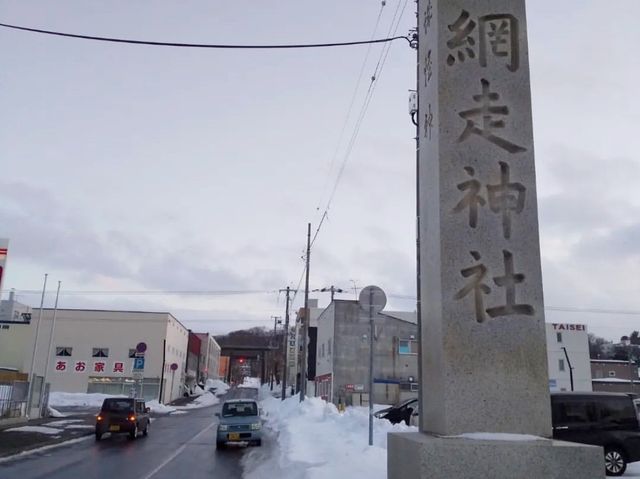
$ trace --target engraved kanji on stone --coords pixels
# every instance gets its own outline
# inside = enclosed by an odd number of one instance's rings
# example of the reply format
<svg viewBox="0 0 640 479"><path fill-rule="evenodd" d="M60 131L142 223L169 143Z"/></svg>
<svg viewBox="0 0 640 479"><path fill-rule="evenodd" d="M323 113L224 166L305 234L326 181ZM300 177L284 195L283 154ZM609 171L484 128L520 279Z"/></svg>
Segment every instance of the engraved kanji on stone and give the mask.
<svg viewBox="0 0 640 479"><path fill-rule="evenodd" d="M469 226L476 229L478 218L479 207L485 206L486 201L480 194L482 186L478 180L474 178L475 174L475 170L471 167L465 167L464 169L471 179L458 184L457 187L461 192L467 192L464 196L453 209L454 214L464 211L465 209L469 209Z"/></svg>
<svg viewBox="0 0 640 479"><path fill-rule="evenodd" d="M433 9L432 0L429 0L426 9L425 9L423 21L424 33L426 35L431 25L431 21L433 17Z"/></svg>
<svg viewBox="0 0 640 479"><path fill-rule="evenodd" d="M497 307L488 308L486 311L491 318L514 315L525 315L532 316L534 313L534 309L531 305L525 304L516 304L516 285L523 283L525 279L524 274L514 272L514 265L513 254L507 250L503 250L504 266L505 271L504 276L494 277L493 280L496 285L506 290L505 293L506 299L505 304Z"/></svg>
<svg viewBox="0 0 640 479"><path fill-rule="evenodd" d="M434 117L431 104L429 104L428 107L428 111L425 115L424 122L424 135L426 139L431 140L432 136L433 121Z"/></svg>
<svg viewBox="0 0 640 479"><path fill-rule="evenodd" d="M499 14L495 15L487 15L479 18L479 62L482 67L487 67L487 58L489 50L496 57L508 59L507 67L510 71L514 72L518 70L520 61L519 34L518 20L512 14Z"/></svg>
<svg viewBox="0 0 640 479"><path fill-rule="evenodd" d="M423 69L424 77L424 86L427 87L431 79L433 72L432 51L430 48L425 58L425 61Z"/></svg>
<svg viewBox="0 0 640 479"><path fill-rule="evenodd" d="M461 14L455 22L447 27L453 33L453 37L447 41L447 46L450 50L454 50L455 54L449 54L446 61L449 66L453 65L456 61L456 57L460 62L464 62L467 56L471 59L476 57L475 49L476 41L471 35L475 29L477 24L471 19L468 11L462 10Z"/></svg>
<svg viewBox="0 0 640 479"><path fill-rule="evenodd" d="M482 93L478 95L473 96L474 102L481 104L478 107L460 112L459 116L465 120L467 124L465 129L458 139L459 143L465 141L472 135L477 135L485 139L510 153L524 152L526 149L511 142L497 135L496 130L506 127L504 119L497 119L500 117L509 116L509 106L495 104L500 98L499 94L491 91L489 80L481 79Z"/></svg>
<svg viewBox="0 0 640 479"><path fill-rule="evenodd" d="M471 282L459 291L454 297L457 300L463 299L464 297L473 292L474 298L474 304L476 319L480 324L486 320L484 307L483 296L488 294L492 291L483 281L487 274L487 269L485 265L481 263L461 270L461 275L465 278L472 278ZM470 253L474 259L479 262L482 256L476 251L471 251Z"/></svg>
<svg viewBox="0 0 640 479"><path fill-rule="evenodd" d="M510 239L511 235L511 213L520 214L524 209L526 189L521 183L510 182L510 168L508 164L500 161L501 179L499 184L493 185L487 185L489 208L495 213L502 213L503 238Z"/></svg>

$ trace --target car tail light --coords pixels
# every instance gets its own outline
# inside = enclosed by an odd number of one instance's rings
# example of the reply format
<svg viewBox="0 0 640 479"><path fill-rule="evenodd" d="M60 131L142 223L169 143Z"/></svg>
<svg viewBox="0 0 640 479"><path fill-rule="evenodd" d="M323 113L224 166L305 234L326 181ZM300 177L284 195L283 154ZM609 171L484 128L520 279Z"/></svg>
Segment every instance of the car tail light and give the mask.
<svg viewBox="0 0 640 479"><path fill-rule="evenodd" d="M97 416L97 421L102 421L103 419L104 418L100 415Z"/></svg>
<svg viewBox="0 0 640 479"><path fill-rule="evenodd" d="M134 420L135 422L136 418L134 415L132 415L128 417L128 420L133 422Z"/></svg>

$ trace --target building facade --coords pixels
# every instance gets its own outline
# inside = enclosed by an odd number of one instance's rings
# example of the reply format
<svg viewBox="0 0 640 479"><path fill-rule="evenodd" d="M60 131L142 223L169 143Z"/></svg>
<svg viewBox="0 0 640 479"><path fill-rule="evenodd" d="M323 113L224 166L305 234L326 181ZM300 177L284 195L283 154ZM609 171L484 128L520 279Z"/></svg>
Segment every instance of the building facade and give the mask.
<svg viewBox="0 0 640 479"><path fill-rule="evenodd" d="M217 379L221 377L219 373L220 363L221 348L212 335L208 333L195 333L201 339L201 355L199 365L199 380L202 384L208 379Z"/></svg>
<svg viewBox="0 0 640 479"><path fill-rule="evenodd" d="M639 369L636 363L622 360L593 359L591 363L592 382L594 391L631 393L640 394L640 378Z"/></svg>
<svg viewBox="0 0 640 479"><path fill-rule="evenodd" d="M58 309L49 355L49 349L53 320L53 309L43 309L39 329L37 345L34 340L40 310L34 309L31 321L8 324L9 329L0 329L0 366L12 367L27 374L31 369L33 351L35 347L34 375L50 385L50 391L117 394L129 395L134 388L144 399L159 399L163 402L168 402L182 395L184 391L185 367L187 357L188 331L171 313ZM134 362L136 358L136 347L140 343L147 345L144 352L143 367L134 374ZM36 383L33 391L39 391Z"/></svg>
<svg viewBox="0 0 640 479"><path fill-rule="evenodd" d="M592 389L588 334L586 325L582 324L546 323L547 354L549 377L549 386L551 391L591 391Z"/></svg>
<svg viewBox="0 0 640 479"><path fill-rule="evenodd" d="M369 399L369 343L370 325L368 316L360 307L358 301L350 300L334 300L319 316L318 321L316 375L316 395L336 404L359 405L367 403ZM406 398L417 396L417 376L418 354L416 313L408 312L382 312L375 317L376 337L374 344L374 383L373 400L377 403L388 404L397 402Z"/></svg>

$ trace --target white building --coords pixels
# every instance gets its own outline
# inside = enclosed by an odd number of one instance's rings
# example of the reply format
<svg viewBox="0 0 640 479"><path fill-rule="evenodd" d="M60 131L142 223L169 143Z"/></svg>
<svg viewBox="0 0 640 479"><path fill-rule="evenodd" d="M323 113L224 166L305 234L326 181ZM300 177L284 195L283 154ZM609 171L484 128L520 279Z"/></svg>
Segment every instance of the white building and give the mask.
<svg viewBox="0 0 640 479"><path fill-rule="evenodd" d="M208 379L219 379L219 369L221 348L212 335L208 333L195 333L196 335L201 341L200 352L201 350L199 368L199 381L204 382Z"/></svg>
<svg viewBox="0 0 640 479"><path fill-rule="evenodd" d="M592 391L591 366L590 362L588 334L586 325L580 324L546 323L547 350L549 377L549 386L551 391L571 391L571 376L569 366L570 362L573 374L573 391Z"/></svg>
<svg viewBox="0 0 640 479"><path fill-rule="evenodd" d="M168 312L144 312L60 309L57 314L50 356L48 352L52 325L53 309L43 309L35 353L35 396L44 375L45 382L51 384L50 391L77 392L94 392L129 395L134 384L133 366L136 354L136 346L140 343L145 343L144 368L137 376L139 392L148 400L159 399L163 402L168 402L182 395L187 352L188 330ZM0 367L11 367L26 373L30 372L39 310L34 309L31 320L9 324L9 329L2 329L0 335ZM39 398L35 397L34 407Z"/></svg>

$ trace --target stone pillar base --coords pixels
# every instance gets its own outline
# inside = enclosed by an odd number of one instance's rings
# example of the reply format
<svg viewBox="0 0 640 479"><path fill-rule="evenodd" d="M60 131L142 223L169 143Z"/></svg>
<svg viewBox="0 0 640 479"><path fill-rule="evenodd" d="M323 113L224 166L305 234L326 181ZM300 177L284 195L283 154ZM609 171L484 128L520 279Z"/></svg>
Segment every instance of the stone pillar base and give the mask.
<svg viewBox="0 0 640 479"><path fill-rule="evenodd" d="M605 475L603 450L599 447L551 440L509 441L479 440L460 438L443 438L420 433L388 433L388 479L577 479L603 479Z"/></svg>

